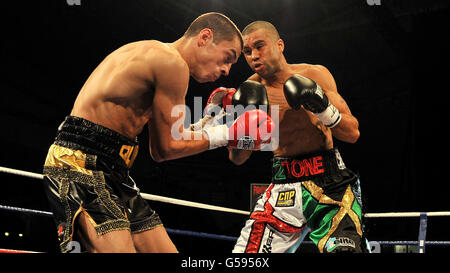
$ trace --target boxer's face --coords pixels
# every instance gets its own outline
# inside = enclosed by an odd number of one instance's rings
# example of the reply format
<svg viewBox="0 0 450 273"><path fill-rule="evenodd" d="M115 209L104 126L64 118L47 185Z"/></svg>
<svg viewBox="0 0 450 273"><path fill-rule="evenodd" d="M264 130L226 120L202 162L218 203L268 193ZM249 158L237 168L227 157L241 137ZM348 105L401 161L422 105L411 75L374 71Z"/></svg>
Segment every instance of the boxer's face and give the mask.
<svg viewBox="0 0 450 273"><path fill-rule="evenodd" d="M247 62L253 71L259 75L264 78L270 77L280 70L280 57L282 53L282 50L279 45L280 40L276 40L264 29L259 29L243 36L244 44L243 53L245 57Z"/></svg>
<svg viewBox="0 0 450 273"><path fill-rule="evenodd" d="M201 83L206 82L212 82L217 80L221 75L228 75L232 64L236 63L240 55L241 49L239 38L236 37L234 40L230 41L224 40L216 44L213 42L213 38L206 35L200 39L199 43L200 45L196 60L196 65L191 74L194 79Z"/></svg>

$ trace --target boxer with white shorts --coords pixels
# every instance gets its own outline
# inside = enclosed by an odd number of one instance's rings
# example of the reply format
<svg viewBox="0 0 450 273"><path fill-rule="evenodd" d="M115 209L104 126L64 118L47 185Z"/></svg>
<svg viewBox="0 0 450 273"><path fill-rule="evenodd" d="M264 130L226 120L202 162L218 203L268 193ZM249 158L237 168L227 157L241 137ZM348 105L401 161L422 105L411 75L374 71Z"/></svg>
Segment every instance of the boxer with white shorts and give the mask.
<svg viewBox="0 0 450 273"><path fill-rule="evenodd" d="M310 237L321 253L338 252L366 252L366 242L361 221L362 208L359 179L351 170L346 167L338 150L333 144L333 137L345 142L354 143L359 139L359 122L352 114L346 102L338 92L335 81L328 69L321 65L301 64L288 64L283 53L285 46L276 29L270 22L257 21L250 24L242 31L244 42L243 54L248 64L255 73L248 79L263 84L267 93L269 106L278 106L279 112L278 132L279 139L273 142L273 171L271 183L261 198L256 204L242 231L233 251L238 253L279 252L294 252L310 230ZM237 165L243 164L253 152L243 150L229 148L229 159Z"/></svg>

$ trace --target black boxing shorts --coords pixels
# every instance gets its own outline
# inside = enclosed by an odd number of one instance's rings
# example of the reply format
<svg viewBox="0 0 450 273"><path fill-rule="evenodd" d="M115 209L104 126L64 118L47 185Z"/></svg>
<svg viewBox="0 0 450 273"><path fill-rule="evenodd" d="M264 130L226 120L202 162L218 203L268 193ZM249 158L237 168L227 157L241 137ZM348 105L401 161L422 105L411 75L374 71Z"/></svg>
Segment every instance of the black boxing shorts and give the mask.
<svg viewBox="0 0 450 273"><path fill-rule="evenodd" d="M44 187L56 224L59 244L62 252L70 251L69 244L73 241L76 218L80 213L84 213L93 225L98 235L102 235L115 230L128 230L132 233L142 232L163 225L157 213L150 208L148 204L141 196L139 190L133 180L129 175L129 169L137 155L138 149L138 142L128 138L110 129L75 116L67 116L65 120L59 127L54 143L50 146L43 169L44 179Z"/></svg>

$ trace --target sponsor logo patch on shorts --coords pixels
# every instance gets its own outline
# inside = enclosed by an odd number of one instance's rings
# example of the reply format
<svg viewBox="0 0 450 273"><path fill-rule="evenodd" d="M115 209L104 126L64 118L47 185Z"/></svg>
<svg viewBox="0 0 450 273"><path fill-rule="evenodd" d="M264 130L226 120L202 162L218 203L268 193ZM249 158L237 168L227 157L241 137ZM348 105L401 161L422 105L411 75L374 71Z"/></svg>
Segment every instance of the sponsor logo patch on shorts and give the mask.
<svg viewBox="0 0 450 273"><path fill-rule="evenodd" d="M332 252L335 248L340 247L348 247L355 248L355 243L352 239L345 237L341 237L337 238L333 237L329 239L325 246L327 250L327 252Z"/></svg>
<svg viewBox="0 0 450 273"><path fill-rule="evenodd" d="M294 206L295 204L295 197L296 191L294 190L288 190L290 191L285 191L279 192L276 204L276 207L285 207Z"/></svg>

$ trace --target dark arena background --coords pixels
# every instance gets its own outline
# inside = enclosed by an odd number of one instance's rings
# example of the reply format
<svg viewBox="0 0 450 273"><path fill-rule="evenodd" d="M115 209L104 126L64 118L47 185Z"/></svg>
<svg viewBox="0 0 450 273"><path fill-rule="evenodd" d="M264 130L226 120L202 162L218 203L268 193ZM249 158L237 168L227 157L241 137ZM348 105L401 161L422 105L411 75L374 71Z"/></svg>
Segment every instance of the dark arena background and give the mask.
<svg viewBox="0 0 450 273"><path fill-rule="evenodd" d="M44 160L59 125L70 112L78 92L92 71L108 54L126 43L153 39L171 43L180 37L193 19L205 12L215 11L223 13L232 19L241 30L254 20L268 20L277 27L285 44L285 55L289 63L321 64L328 68L335 78L339 91L359 121L361 136L354 145L334 140L347 166L360 175L365 213L450 211L447 174L449 149L447 127L450 122L448 112L449 72L449 26L448 1L372 0L228 0L95 1L79 0L53 0L49 1L11 1L2 7L1 57L0 166L42 174ZM237 167L229 161L225 147L181 159L157 163L150 158L147 126L139 136L140 152L131 171L132 176L143 193L163 196L241 210L250 210L250 187L252 183L269 183L271 174L271 152L255 152L245 164ZM238 237L246 219L246 215L182 206L149 200L168 229L196 232L192 234L169 233L180 253L231 253L234 241L194 236L197 232ZM57 253L56 228L52 218L14 211L0 210L0 248ZM40 180L0 172L0 205L50 211ZM368 241L418 241L419 217L406 218L366 218ZM203 107L212 90L221 86L236 87L252 74L242 55L227 76L213 83L200 84L191 79L186 99L187 106L193 107L194 97L202 97ZM426 241L450 241L447 217L428 217ZM417 246L381 245L381 253L417 251ZM449 245L427 245L426 253L449 252ZM294 255L316 252L314 247L306 241Z"/></svg>

